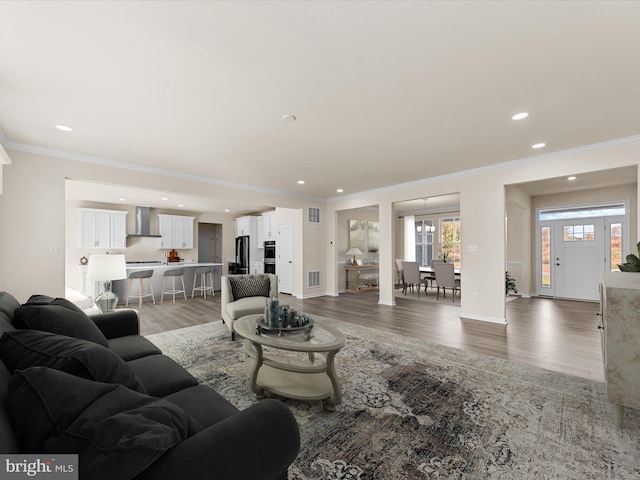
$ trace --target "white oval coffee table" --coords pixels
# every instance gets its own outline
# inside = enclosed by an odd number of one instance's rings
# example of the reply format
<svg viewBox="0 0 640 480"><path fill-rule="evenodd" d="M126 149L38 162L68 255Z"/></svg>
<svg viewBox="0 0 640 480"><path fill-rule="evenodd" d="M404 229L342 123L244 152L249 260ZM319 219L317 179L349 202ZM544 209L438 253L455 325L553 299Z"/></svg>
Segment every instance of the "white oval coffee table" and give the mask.
<svg viewBox="0 0 640 480"><path fill-rule="evenodd" d="M249 379L252 392L259 398L263 398L265 391L287 398L302 400L322 400L325 409L334 411L336 405L341 404L341 389L334 366L334 357L344 345L346 340L345 336L336 329L315 321L309 335L305 332L288 332L284 329L283 333L258 333L256 327L258 319L263 315L248 315L237 320L234 325L237 334L245 338L244 349L246 354L245 371Z"/></svg>

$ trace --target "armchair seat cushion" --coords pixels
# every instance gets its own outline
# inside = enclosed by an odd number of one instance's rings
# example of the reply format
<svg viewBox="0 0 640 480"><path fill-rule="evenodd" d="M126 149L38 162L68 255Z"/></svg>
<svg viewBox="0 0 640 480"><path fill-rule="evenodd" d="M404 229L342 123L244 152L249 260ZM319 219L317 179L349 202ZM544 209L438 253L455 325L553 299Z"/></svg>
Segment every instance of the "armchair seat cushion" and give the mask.
<svg viewBox="0 0 640 480"><path fill-rule="evenodd" d="M267 297L245 297L238 300L226 304L226 312L234 321L240 318L248 315L262 313L267 305Z"/></svg>

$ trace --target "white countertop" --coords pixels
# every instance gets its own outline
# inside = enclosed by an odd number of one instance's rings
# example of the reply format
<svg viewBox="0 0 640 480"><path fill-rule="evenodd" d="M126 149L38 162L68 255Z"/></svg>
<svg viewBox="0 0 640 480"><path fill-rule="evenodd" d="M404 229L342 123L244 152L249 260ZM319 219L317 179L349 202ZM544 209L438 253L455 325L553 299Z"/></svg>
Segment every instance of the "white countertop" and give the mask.
<svg viewBox="0 0 640 480"><path fill-rule="evenodd" d="M127 270L134 269L155 269L171 267L197 267L210 266L214 267L224 265L221 263L199 263L177 262L169 262L171 263L153 264L127 264L126 267Z"/></svg>

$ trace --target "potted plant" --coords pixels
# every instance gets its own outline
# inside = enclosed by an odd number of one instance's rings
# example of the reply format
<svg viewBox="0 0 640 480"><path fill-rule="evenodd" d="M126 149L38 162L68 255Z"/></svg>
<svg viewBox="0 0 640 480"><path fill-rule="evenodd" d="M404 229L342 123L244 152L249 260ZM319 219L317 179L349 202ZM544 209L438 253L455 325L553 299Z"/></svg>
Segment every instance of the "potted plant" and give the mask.
<svg viewBox="0 0 640 480"><path fill-rule="evenodd" d="M626 258L626 262L622 264L618 264L618 268L623 272L640 272L640 260L639 256L633 254L629 254ZM637 247L638 254L640 255L640 242L638 242Z"/></svg>
<svg viewBox="0 0 640 480"><path fill-rule="evenodd" d="M517 293L518 293L516 286L516 282L514 278L510 275L508 271L506 271L505 276L505 284L506 294L507 296L510 292Z"/></svg>
<svg viewBox="0 0 640 480"><path fill-rule="evenodd" d="M450 253L448 250L440 250L438 257L438 260L440 260L445 263L447 263Z"/></svg>

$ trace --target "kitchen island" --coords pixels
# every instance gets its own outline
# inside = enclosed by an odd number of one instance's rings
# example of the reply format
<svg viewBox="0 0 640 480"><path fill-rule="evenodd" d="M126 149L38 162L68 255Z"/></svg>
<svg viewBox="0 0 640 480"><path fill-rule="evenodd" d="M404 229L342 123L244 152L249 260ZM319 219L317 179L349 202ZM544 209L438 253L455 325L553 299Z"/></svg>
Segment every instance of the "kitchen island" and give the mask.
<svg viewBox="0 0 640 480"><path fill-rule="evenodd" d="M151 264L130 264L126 265L127 275L133 271L148 270L153 270L153 275L151 278L154 294L158 302L161 298L163 277L165 271L177 268L185 268L184 279L187 297L190 298L193 285L195 269L199 267L210 267L213 274L214 284L214 291L220 291L220 280L223 263L194 263L172 262L173 263ZM127 297L127 292L129 285L129 278L121 280L116 280L112 282L112 289L119 298L119 304L125 304ZM132 283L130 295L131 297L129 303L137 303L139 284L138 280ZM143 281L143 292L148 292L147 281ZM171 290L171 279L167 279L166 289ZM181 285L178 280L176 284L176 289L180 289ZM151 301L151 297L144 297L144 301ZM184 297L180 295L177 295L176 299Z"/></svg>

